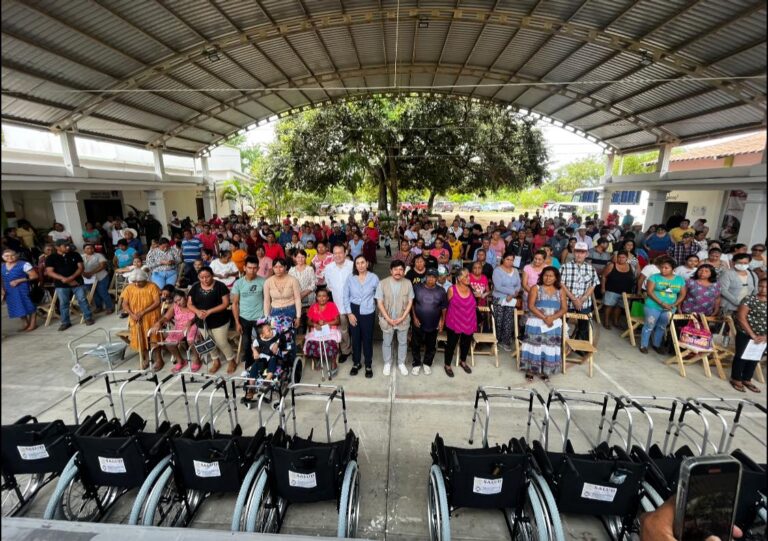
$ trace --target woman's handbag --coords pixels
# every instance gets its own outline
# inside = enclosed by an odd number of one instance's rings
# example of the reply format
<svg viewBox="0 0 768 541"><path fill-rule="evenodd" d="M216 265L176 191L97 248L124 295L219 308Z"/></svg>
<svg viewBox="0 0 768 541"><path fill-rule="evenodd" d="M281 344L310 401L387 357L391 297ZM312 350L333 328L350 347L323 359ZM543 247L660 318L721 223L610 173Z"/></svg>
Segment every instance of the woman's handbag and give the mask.
<svg viewBox="0 0 768 541"><path fill-rule="evenodd" d="M688 349L704 352L713 350L713 340L711 332L700 324L698 314L693 314L687 325L681 329L679 342Z"/></svg>
<svg viewBox="0 0 768 541"><path fill-rule="evenodd" d="M203 320L203 325L204 333L200 333L198 336L198 341L196 341L194 345L195 349L199 355L205 355L213 351L217 347L216 344L207 328L207 323ZM205 337L202 336L205 334Z"/></svg>
<svg viewBox="0 0 768 541"><path fill-rule="evenodd" d="M631 317L639 319L645 319L644 304L642 301L633 301L630 308L630 313Z"/></svg>

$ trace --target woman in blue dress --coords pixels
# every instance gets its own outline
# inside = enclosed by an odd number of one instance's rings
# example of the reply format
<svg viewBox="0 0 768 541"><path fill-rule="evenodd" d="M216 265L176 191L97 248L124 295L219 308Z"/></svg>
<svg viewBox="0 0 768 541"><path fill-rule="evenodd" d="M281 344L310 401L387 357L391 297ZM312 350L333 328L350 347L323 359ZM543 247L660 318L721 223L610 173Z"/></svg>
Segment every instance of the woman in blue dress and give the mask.
<svg viewBox="0 0 768 541"><path fill-rule="evenodd" d="M17 252L11 249L5 249L2 254L3 263L1 268L2 278L2 298L7 302L8 314L10 318L22 318L25 324L20 330L26 332L36 329L36 309L30 298L30 283L38 279L38 274L30 263L20 260Z"/></svg>

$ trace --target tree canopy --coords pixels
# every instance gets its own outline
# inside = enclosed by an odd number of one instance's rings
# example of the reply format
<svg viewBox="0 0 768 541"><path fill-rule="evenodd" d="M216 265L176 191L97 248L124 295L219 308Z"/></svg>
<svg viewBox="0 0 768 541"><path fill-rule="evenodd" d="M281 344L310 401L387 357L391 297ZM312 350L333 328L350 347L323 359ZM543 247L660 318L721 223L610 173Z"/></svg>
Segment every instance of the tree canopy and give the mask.
<svg viewBox="0 0 768 541"><path fill-rule="evenodd" d="M542 134L531 121L525 120L503 106L470 100L445 97L405 97L396 99L375 97L366 100L343 103L302 113L280 121L276 128L277 139L269 154L273 173L286 188L324 195L334 187L342 186L353 193L366 184L378 190L378 209L397 208L400 189L424 189L428 191L430 204L437 196L451 191L467 191L481 194L502 189L518 190L541 183L546 174L547 153Z"/></svg>

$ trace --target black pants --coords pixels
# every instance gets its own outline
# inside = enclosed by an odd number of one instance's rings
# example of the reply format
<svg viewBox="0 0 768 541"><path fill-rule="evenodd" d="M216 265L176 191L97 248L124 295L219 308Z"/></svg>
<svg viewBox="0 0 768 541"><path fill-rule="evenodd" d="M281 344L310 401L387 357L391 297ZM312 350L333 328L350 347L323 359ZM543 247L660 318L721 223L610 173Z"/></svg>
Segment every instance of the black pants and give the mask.
<svg viewBox="0 0 768 541"><path fill-rule="evenodd" d="M578 340L589 340L589 327L592 323L591 320L577 320L576 324L576 328L574 338ZM574 310L575 312L588 315L592 313L593 307L590 305L587 309L586 307L579 310Z"/></svg>
<svg viewBox="0 0 768 541"><path fill-rule="evenodd" d="M447 327L447 343L445 349L445 365L450 366L451 362L457 343L459 344L459 358L460 362L466 362L473 336L470 334L457 333Z"/></svg>
<svg viewBox="0 0 768 541"><path fill-rule="evenodd" d="M389 246L385 246L385 255L389 257L393 256L392 255L391 246L387 245Z"/></svg>
<svg viewBox="0 0 768 541"><path fill-rule="evenodd" d="M353 365L357 367L361 367L361 352L365 359L366 368L372 367L373 345L373 334L375 319L375 313L365 315L361 315L359 305L354 304L350 304L352 314L357 318L357 325L353 326L350 322L349 328L352 342L352 349Z"/></svg>
<svg viewBox="0 0 768 541"><path fill-rule="evenodd" d="M197 279L197 275L194 269L194 262L185 262L183 269L183 276L187 281L189 285L193 284L198 281Z"/></svg>
<svg viewBox="0 0 768 541"><path fill-rule="evenodd" d="M256 325L256 321L251 321L240 317L239 322L243 330L242 341L242 351L245 364L245 369L248 370L254 362L252 347L252 332Z"/></svg>
<svg viewBox="0 0 768 541"><path fill-rule="evenodd" d="M751 381L758 362L747 360L743 360L741 357L750 340L747 334L737 330L735 341L735 355L732 362L731 379L738 381Z"/></svg>
<svg viewBox="0 0 768 541"><path fill-rule="evenodd" d="M416 367L422 365L421 356L421 348L423 344L425 349L423 361L423 365L431 366L436 353L436 347L438 331L436 329L432 331L424 331L421 327L412 326L412 344L413 366Z"/></svg>

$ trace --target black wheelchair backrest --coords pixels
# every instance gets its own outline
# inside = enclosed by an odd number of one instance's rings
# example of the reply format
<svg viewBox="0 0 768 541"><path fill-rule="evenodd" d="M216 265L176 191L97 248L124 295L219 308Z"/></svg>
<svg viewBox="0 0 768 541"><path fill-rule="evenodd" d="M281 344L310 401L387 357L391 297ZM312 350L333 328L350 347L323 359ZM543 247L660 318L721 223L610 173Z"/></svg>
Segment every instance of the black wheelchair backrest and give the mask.
<svg viewBox="0 0 768 541"><path fill-rule="evenodd" d="M482 449L463 449L446 447L446 453L449 458L448 471L448 482L451 506L455 508L463 507L489 509L515 508L524 496L527 485L529 465L529 456L525 454L507 454L505 448L498 447Z"/></svg>

